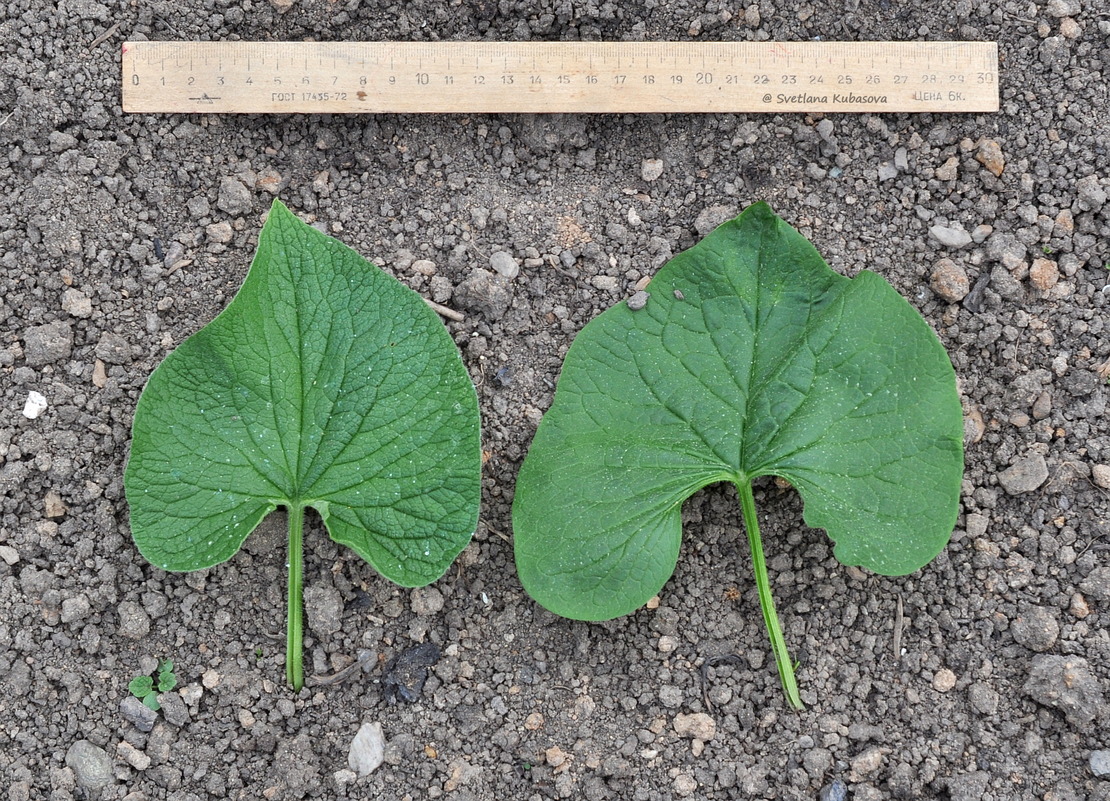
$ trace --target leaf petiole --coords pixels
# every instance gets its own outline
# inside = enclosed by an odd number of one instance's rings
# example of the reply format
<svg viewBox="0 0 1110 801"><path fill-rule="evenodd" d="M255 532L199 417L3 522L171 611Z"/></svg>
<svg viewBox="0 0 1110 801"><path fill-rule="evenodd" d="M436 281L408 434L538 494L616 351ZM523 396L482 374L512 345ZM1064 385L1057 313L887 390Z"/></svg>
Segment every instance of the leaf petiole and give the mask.
<svg viewBox="0 0 1110 801"><path fill-rule="evenodd" d="M286 664L286 679L296 691L301 690L304 684L302 663L303 577L303 532L304 506L288 506L287 510L289 531L288 552L287 633Z"/></svg>
<svg viewBox="0 0 1110 801"><path fill-rule="evenodd" d="M753 570L763 616L774 654L780 677L788 701L795 710L803 709L794 673L794 665L788 652L773 601L760 534L751 481L747 479L737 483L745 526L752 556Z"/></svg>

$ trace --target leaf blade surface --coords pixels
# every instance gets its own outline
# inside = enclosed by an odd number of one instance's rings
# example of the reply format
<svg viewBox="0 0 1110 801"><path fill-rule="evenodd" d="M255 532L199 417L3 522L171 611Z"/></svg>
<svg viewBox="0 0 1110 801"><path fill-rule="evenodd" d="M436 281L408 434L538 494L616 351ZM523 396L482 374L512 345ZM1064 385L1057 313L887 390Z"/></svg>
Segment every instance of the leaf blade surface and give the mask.
<svg viewBox="0 0 1110 801"><path fill-rule="evenodd" d="M515 548L520 579L533 598L562 616L605 620L634 610L658 591L674 570L681 538L681 503L698 489L719 481L747 482L760 475L779 474L800 489L808 525L827 529L839 560L889 574L912 572L938 553L954 526L962 471L961 414L952 367L941 345L920 315L879 276L865 272L850 280L830 270L813 247L763 204L757 204L666 265L650 284L651 300L638 312L620 303L585 326L567 355L553 405L542 421L519 476L513 510Z"/></svg>
<svg viewBox="0 0 1110 801"><path fill-rule="evenodd" d="M183 343L154 371L137 405L130 460L124 477L133 534L141 553L153 563L168 570L196 570L230 559L260 520L277 506L317 508L333 539L350 547L386 577L405 586L425 585L439 577L470 538L476 524L480 487L479 425L476 395L450 335L420 297L337 241L304 224L276 201L260 236L258 250L242 288L222 314Z"/></svg>

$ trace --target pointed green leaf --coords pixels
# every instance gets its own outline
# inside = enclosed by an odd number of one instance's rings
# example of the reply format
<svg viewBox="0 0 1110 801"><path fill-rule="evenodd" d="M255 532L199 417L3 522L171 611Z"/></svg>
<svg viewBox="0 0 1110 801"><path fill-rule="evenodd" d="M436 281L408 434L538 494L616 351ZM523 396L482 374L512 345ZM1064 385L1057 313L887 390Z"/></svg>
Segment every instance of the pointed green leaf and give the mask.
<svg viewBox="0 0 1110 801"><path fill-rule="evenodd" d="M420 297L343 245L300 221L276 201L260 236L257 254L242 288L225 311L176 350L155 370L137 405L125 484L134 538L145 558L168 571L198 570L229 559L260 520L277 507L317 509L333 539L351 548L387 578L406 586L425 585L439 577L468 542L476 524L480 491L479 427L476 394L449 333Z"/></svg>
<svg viewBox="0 0 1110 801"><path fill-rule="evenodd" d="M666 265L650 283L647 307L635 312L622 302L585 326L568 353L552 407L544 417L518 477L512 517L517 565L524 586L539 603L566 617L601 620L629 613L657 593L675 569L681 538L681 504L698 489L721 480L747 485L758 476L773 474L787 479L803 496L807 524L827 530L839 561L889 575L909 573L930 561L946 543L955 522L962 474L961 410L952 367L941 344L920 315L879 276L867 271L850 280L830 270L813 247L764 204L757 204Z"/></svg>

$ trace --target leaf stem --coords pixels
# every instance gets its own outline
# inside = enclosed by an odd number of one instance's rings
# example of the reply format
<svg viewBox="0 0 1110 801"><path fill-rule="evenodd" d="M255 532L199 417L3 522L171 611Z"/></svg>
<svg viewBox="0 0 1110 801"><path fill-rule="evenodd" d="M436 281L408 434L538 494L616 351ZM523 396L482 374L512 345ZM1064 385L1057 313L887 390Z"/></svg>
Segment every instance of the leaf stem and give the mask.
<svg viewBox="0 0 1110 801"><path fill-rule="evenodd" d="M788 701L795 710L803 709L794 673L794 669L779 622L772 596L761 539L751 481L747 479L737 484L740 496L743 516L752 556L754 575L765 625L769 636L782 684Z"/></svg>
<svg viewBox="0 0 1110 801"><path fill-rule="evenodd" d="M288 553L287 634L286 661L286 679L297 692L303 687L302 646L303 635L302 631L303 609L302 597L303 591L303 535L304 507L299 505L287 507L289 534Z"/></svg>

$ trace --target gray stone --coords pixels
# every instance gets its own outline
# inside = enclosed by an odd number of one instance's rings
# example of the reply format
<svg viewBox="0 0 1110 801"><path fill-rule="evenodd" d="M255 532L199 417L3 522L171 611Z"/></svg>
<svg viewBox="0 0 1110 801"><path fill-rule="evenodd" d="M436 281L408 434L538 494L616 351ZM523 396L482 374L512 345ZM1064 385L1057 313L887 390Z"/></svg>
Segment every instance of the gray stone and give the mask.
<svg viewBox="0 0 1110 801"><path fill-rule="evenodd" d="M949 781L948 788L951 801L980 801L984 797L990 776L986 771L975 771L973 772L952 777Z"/></svg>
<svg viewBox="0 0 1110 801"><path fill-rule="evenodd" d="M60 618L63 623L70 623L79 621L88 616L91 610L88 599L83 595L79 595L74 597L63 600L61 605Z"/></svg>
<svg viewBox="0 0 1110 801"><path fill-rule="evenodd" d="M664 162L659 159L644 159L641 164L641 176L644 181L648 182L652 182L656 180L662 175L664 168Z"/></svg>
<svg viewBox="0 0 1110 801"><path fill-rule="evenodd" d="M105 332L101 336L95 349L95 356L108 364L122 365L130 363L132 359L131 348L126 339L118 333L110 332Z"/></svg>
<svg viewBox="0 0 1110 801"><path fill-rule="evenodd" d="M1025 693L1038 703L1061 711L1072 725L1092 723L1105 699L1098 680L1089 668L1087 660L1072 656L1039 655L1033 658L1029 676L1024 686Z"/></svg>
<svg viewBox="0 0 1110 801"><path fill-rule="evenodd" d="M899 172L896 166L891 161L883 161L878 168L878 177L880 181L888 181L898 176Z"/></svg>
<svg viewBox="0 0 1110 801"><path fill-rule="evenodd" d="M506 313L512 302L512 294L507 285L508 279L502 276L477 267L468 277L454 289L454 302L463 308L474 311L492 321L500 320Z"/></svg>
<svg viewBox="0 0 1110 801"><path fill-rule="evenodd" d="M171 691L160 696L161 711L164 718L167 723L179 728L188 723L189 719L189 713L184 700L178 692Z"/></svg>
<svg viewBox="0 0 1110 801"><path fill-rule="evenodd" d="M69 288L63 294L61 306L64 311L74 317L81 318L89 318L92 313L92 306L90 298L83 293L75 289Z"/></svg>
<svg viewBox="0 0 1110 801"><path fill-rule="evenodd" d="M1076 185L1079 200L1092 209L1096 210L1102 207L1106 203L1108 196L1106 191L1102 188L1098 174L1093 174L1079 180Z"/></svg>
<svg viewBox="0 0 1110 801"><path fill-rule="evenodd" d="M1073 17L1080 13L1081 7L1080 0L1049 0L1046 9L1048 15L1056 18Z"/></svg>
<svg viewBox="0 0 1110 801"><path fill-rule="evenodd" d="M493 270L507 279L513 279L519 274L520 270L519 262L509 253L502 251L496 251L490 257L490 265Z"/></svg>
<svg viewBox="0 0 1110 801"><path fill-rule="evenodd" d="M27 365L34 367L47 364L68 358L72 351L74 339L72 329L67 322L57 321L52 323L28 328L24 336L25 345L24 354Z"/></svg>
<svg viewBox="0 0 1110 801"><path fill-rule="evenodd" d="M220 181L216 206L226 213L234 216L246 214L252 210L253 204L253 198L250 191L243 183L232 177L225 177Z"/></svg>
<svg viewBox="0 0 1110 801"><path fill-rule="evenodd" d="M1103 778L1110 777L1110 750L1097 750L1090 753L1089 760L1089 764L1091 771L1096 777Z"/></svg>
<svg viewBox="0 0 1110 801"><path fill-rule="evenodd" d="M952 249L960 249L972 244L972 239L971 234L966 231L963 227L958 225L951 226L933 225L929 230L930 237L943 246Z"/></svg>
<svg viewBox="0 0 1110 801"><path fill-rule="evenodd" d="M648 292L642 290L637 292L627 300L628 308L634 311L642 309L645 307L650 297Z"/></svg>
<svg viewBox="0 0 1110 801"><path fill-rule="evenodd" d="M998 475L999 482L1008 494L1014 495L1033 491L1041 486L1048 477L1048 469L1043 455L1035 453L1017 460L1007 469Z"/></svg>
<svg viewBox="0 0 1110 801"><path fill-rule="evenodd" d="M1026 257L1026 246L1012 234L995 232L986 241L986 255L989 260L999 262L1009 270L1013 270L1020 266Z"/></svg>
<svg viewBox="0 0 1110 801"><path fill-rule="evenodd" d="M95 790L104 786L112 781L112 762L110 757L102 748L87 740L79 740L70 746L66 753L65 763L74 773L77 785L86 790Z"/></svg>
<svg viewBox="0 0 1110 801"><path fill-rule="evenodd" d="M716 204L703 209L696 218L694 224L695 229L700 237L705 237L720 225L736 216L737 212L735 207Z"/></svg>
<svg viewBox="0 0 1110 801"><path fill-rule="evenodd" d="M971 685L968 689L969 702L974 710L983 715L993 715L997 712L999 703L999 694L990 686L980 681Z"/></svg>
<svg viewBox="0 0 1110 801"><path fill-rule="evenodd" d="M362 777L368 776L380 766L384 760L385 742L381 724L375 723L363 723L352 741L348 756L348 766Z"/></svg>
<svg viewBox="0 0 1110 801"><path fill-rule="evenodd" d="M1110 566L1101 566L1094 569L1081 581L1079 586L1080 590L1088 596L1100 601L1110 601Z"/></svg>
<svg viewBox="0 0 1110 801"><path fill-rule="evenodd" d="M303 596L306 620L309 628L317 634L326 637L338 632L342 626L343 599L335 587L328 585L312 585L304 589Z"/></svg>
<svg viewBox="0 0 1110 801"><path fill-rule="evenodd" d="M146 611L140 604L133 601L124 601L119 604L117 611L119 623L116 633L129 639L140 640L147 636L150 630L150 619Z"/></svg>
<svg viewBox="0 0 1110 801"><path fill-rule="evenodd" d="M131 723L139 730L145 732L151 732L157 719L157 712L147 706L139 698L129 695L120 700L120 712L124 719Z"/></svg>
<svg viewBox="0 0 1110 801"><path fill-rule="evenodd" d="M1043 652L1049 650L1056 643L1060 630L1057 620L1049 609L1042 607L1033 607L1020 615L1011 625L1011 631L1016 642L1036 652Z"/></svg>

